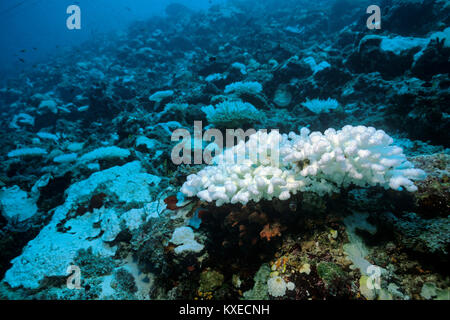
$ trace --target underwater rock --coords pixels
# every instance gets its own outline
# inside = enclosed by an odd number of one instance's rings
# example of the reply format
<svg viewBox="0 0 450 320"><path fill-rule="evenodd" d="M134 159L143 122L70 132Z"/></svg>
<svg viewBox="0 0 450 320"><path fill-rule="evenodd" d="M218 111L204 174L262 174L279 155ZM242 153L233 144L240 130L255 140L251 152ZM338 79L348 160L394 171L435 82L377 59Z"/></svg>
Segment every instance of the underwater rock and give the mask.
<svg viewBox="0 0 450 320"><path fill-rule="evenodd" d="M391 5L386 6L386 12L383 18L383 29L386 29L388 32L403 35L415 35L424 36L430 30L435 29L443 17L449 13L450 9L449 7L445 5L445 1L420 0L414 1L401 0L391 2ZM409 21L415 21L414 26L410 25Z"/></svg>
<svg viewBox="0 0 450 320"><path fill-rule="evenodd" d="M115 167L93 174L86 180L75 183L66 191L66 201L61 206L57 207L49 224L44 227L36 238L29 242L21 255L13 260L11 269L7 271L4 281L14 288L20 286L31 289L39 288L43 279L51 277L65 277L67 268L73 260L78 250L92 248L92 253L104 257L112 257L115 253L118 247L108 245L101 237L103 229L114 227L100 214L103 210L95 209L89 212L76 212L81 203L97 193L102 191L115 197L121 202L138 204L152 201L149 186L159 179L151 175L141 172L141 166L139 162L133 162L120 167ZM98 223L102 223L102 228L95 227ZM111 236L105 239L109 241L115 237ZM111 213L114 209L106 209ZM116 228L114 234L119 233ZM114 228L120 227L118 223ZM117 214L122 210L116 210Z"/></svg>
<svg viewBox="0 0 450 320"><path fill-rule="evenodd" d="M286 282L280 277L277 276L269 278L267 285L268 285L268 291L271 296L276 297L281 297L285 295L287 288Z"/></svg>
<svg viewBox="0 0 450 320"><path fill-rule="evenodd" d="M51 100L45 100L40 103L37 110L40 115L41 113L41 115L47 112L56 113L58 112L57 105L57 104L55 101Z"/></svg>
<svg viewBox="0 0 450 320"><path fill-rule="evenodd" d="M305 101L302 105L312 112L317 114L320 113L325 113L329 112L338 108L339 104L335 99L328 98L327 100L314 99Z"/></svg>
<svg viewBox="0 0 450 320"><path fill-rule="evenodd" d="M358 234L358 231L364 231L372 235L374 235L377 231L376 227L368 222L367 219L369 215L365 213L358 213L356 212L351 215L346 217L344 220L349 241L349 243L344 244L343 248L348 259L352 262L353 268L358 269L362 275L368 275L368 273L372 264L367 259L369 253L369 249L365 243L364 238Z"/></svg>
<svg viewBox="0 0 450 320"><path fill-rule="evenodd" d="M15 115L9 126L11 128L18 129L22 126L28 126L33 127L35 122L35 118L30 115L25 113L20 113L16 115Z"/></svg>
<svg viewBox="0 0 450 320"><path fill-rule="evenodd" d="M47 154L47 152L45 149L36 147L29 147L31 148L26 148L18 149L11 151L8 153L8 157L11 158L19 157L26 158L37 157L42 156Z"/></svg>

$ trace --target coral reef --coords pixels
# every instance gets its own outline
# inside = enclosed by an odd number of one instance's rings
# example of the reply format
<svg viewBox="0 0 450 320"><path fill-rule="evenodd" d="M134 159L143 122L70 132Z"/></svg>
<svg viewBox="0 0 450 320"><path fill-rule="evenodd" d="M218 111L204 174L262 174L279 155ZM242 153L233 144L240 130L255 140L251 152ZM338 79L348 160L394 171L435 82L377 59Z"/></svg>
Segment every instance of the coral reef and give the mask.
<svg viewBox="0 0 450 320"><path fill-rule="evenodd" d="M385 1L381 29L368 30L365 9L359 1L250 0L213 2L207 10L197 11L178 4L168 5L165 16L135 22L119 32L94 37L82 46L24 68L14 79L4 79L0 89L0 279L0 299L57 299L310 300L449 300L450 187L449 20L450 7L446 1ZM213 162L176 164L171 157L175 142L171 137L179 128L192 135L181 144L190 144L195 157L213 150L219 141L204 141L192 125L201 120L203 130L245 129L245 138L214 157Z"/></svg>
<svg viewBox="0 0 450 320"><path fill-rule="evenodd" d="M419 180L425 178L425 173L419 169L414 169L400 148L391 145L394 140L382 131L371 128L346 126L341 130L327 129L324 134L317 132L311 133L304 127L298 136L292 132L288 135L281 135L275 131L268 133L260 131L250 136L248 142L242 142L217 157L217 166L209 166L198 173L187 177L187 181L180 190L188 197L197 196L202 200L210 202L215 201L218 206L227 203L241 203L245 205L250 201L277 198L287 201L293 193L310 191L320 195L340 192L340 187L344 188L354 185L361 187L379 185L396 190L416 191L417 188L410 179Z"/></svg>

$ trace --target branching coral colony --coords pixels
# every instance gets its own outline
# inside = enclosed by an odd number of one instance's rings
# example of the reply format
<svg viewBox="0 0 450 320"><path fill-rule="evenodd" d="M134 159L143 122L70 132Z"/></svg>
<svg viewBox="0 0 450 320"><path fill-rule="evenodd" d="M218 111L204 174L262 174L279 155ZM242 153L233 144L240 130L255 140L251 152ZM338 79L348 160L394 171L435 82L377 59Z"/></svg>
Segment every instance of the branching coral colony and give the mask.
<svg viewBox="0 0 450 320"><path fill-rule="evenodd" d="M218 206L228 203L240 203L244 205L251 201L258 202L263 199L270 200L275 199L286 200L298 192L312 192L321 195L339 193L341 188L346 188L352 185L363 187L379 185L387 189L417 191L413 181L425 179L425 172L415 168L406 158L401 148L393 145L393 139L384 132L371 127L357 126L346 126L340 130L328 129L323 134L319 132L311 132L306 128L302 128L299 135L292 132L287 135L273 131L269 133L260 131L250 137L246 144L242 141L236 146L227 150L216 158L216 165L208 166L196 174L188 176L181 189L182 193L189 197L197 196L201 201L214 202ZM248 156L236 162L236 154L250 154L256 155ZM274 160L274 154L279 154Z"/></svg>
<svg viewBox="0 0 450 320"><path fill-rule="evenodd" d="M264 278L264 288L257 293L253 292L257 285L243 296L254 293L254 297L262 298L268 296L301 299L313 296L320 299L332 296L357 297L348 281L359 281L345 277L345 284L331 280L326 285L317 267L323 261L332 265L332 259L327 250L343 251L342 242L333 241L338 237L345 237L345 229L337 216L339 203L343 203L347 193L357 188L374 187L412 192L418 190L413 181L424 179L426 174L423 170L417 169L409 162L400 147L393 145L393 139L383 131L371 127L357 126L345 126L341 130L329 129L322 133L302 128L300 134L259 131L214 158L213 164L205 167L197 173L189 175L180 190L184 196L200 199L188 210L201 220L202 233L194 234L190 228L181 227L174 233L173 238L184 229L197 250L176 248L173 259L179 262L179 258L191 251L191 257L186 260L188 270L200 269L207 265L222 271L226 278L241 277L243 286L233 293L250 289L253 285L252 278L256 271L268 261L272 261L270 277ZM192 251L203 255L197 261L193 260ZM167 207L177 210L177 205L172 203ZM221 265L219 261L227 261L227 265ZM167 199L166 204L177 199ZM190 224L197 229L200 224ZM216 291L215 298L222 297ZM195 241L196 234L201 243ZM287 282L292 288L287 290ZM341 261L341 266L347 265ZM303 288L299 291L293 288Z"/></svg>

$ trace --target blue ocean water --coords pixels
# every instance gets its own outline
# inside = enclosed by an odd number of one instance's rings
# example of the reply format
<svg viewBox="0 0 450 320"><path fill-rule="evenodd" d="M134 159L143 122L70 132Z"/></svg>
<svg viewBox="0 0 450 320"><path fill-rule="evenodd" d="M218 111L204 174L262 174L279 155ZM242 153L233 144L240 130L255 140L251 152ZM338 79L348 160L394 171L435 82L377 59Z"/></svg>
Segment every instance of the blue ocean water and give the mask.
<svg viewBox="0 0 450 320"><path fill-rule="evenodd" d="M81 300L449 300L450 177L450 6L447 1L260 0L169 0L63 1L5 0L0 3L0 133L0 300ZM189 309L179 309L178 315L189 313Z"/></svg>

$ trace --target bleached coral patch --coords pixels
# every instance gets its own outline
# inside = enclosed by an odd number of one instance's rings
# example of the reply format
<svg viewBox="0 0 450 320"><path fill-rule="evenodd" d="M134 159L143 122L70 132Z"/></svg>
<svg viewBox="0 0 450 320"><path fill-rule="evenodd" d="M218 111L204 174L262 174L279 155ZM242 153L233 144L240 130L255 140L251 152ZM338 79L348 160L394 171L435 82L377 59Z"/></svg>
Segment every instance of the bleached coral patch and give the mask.
<svg viewBox="0 0 450 320"><path fill-rule="evenodd" d="M209 122L217 126L223 126L231 128L235 128L251 123L255 122L262 117L262 113L255 108L252 104L244 102L237 100L239 101L225 101L214 106L206 106L201 109L206 115L208 122Z"/></svg>
<svg viewBox="0 0 450 320"><path fill-rule="evenodd" d="M281 297L285 295L287 287L286 283L281 277L277 276L275 277L271 277L267 282L269 294L274 297Z"/></svg>
<svg viewBox="0 0 450 320"><path fill-rule="evenodd" d="M341 192L340 189L353 185L364 187L379 185L387 189L417 191L413 181L425 178L425 172L414 167L406 158L401 148L393 145L393 139L383 131L372 127L358 126L346 126L340 130L328 129L323 133L311 132L306 128L302 128L299 135L292 132L286 135L273 130L269 133L260 131L250 136L247 143L242 142L216 157L214 161L217 165L208 166L196 174L188 176L181 189L182 193L189 197L196 196L204 201L211 202L215 201L218 206L227 203L240 203L245 205L250 201L258 202L263 199L270 200L274 198L286 200L298 192L311 192L321 195ZM236 155L243 157L238 161ZM253 152L248 154L245 150Z"/></svg>
<svg viewBox="0 0 450 320"><path fill-rule="evenodd" d="M123 212L120 206L108 208L95 209L80 216L72 216L71 213L77 208L80 203L88 201L97 193L107 193L113 198L117 198L119 203L143 206L153 200L151 193L152 189L160 182L161 178L144 172L139 161L135 161L124 165L114 167L93 174L87 179L75 183L67 189L65 202L56 208L51 220L40 232L37 237L29 242L23 250L22 254L11 261L12 265L5 275L4 281L14 288L21 287L32 289L39 288L43 279L54 277L66 277L67 267L73 262L78 250L92 248L92 252L103 257L110 257L116 253L117 246L107 243L115 239L119 232L125 228L132 230L138 228L145 220L145 212ZM133 222L128 221L133 216Z"/></svg>
<svg viewBox="0 0 450 320"><path fill-rule="evenodd" d="M52 134L53 133L43 132L38 132L36 135L41 139L47 140L58 141L59 139L58 135Z"/></svg>
<svg viewBox="0 0 450 320"><path fill-rule="evenodd" d="M151 95L149 98L150 101L159 102L160 102L165 99L172 96L174 93L174 91L172 90L167 90L163 91L158 91Z"/></svg>
<svg viewBox="0 0 450 320"><path fill-rule="evenodd" d="M64 154L54 157L53 160L56 163L68 163L76 161L78 156L77 155L76 153L72 153L68 154Z"/></svg>
<svg viewBox="0 0 450 320"><path fill-rule="evenodd" d="M314 74L315 74L320 71L330 67L332 66L326 61L323 61L318 64L316 62L314 58L310 56L302 60L309 65Z"/></svg>
<svg viewBox="0 0 450 320"><path fill-rule="evenodd" d="M38 208L34 200L28 196L26 192L22 190L17 186L14 186L10 188L5 188L0 190L0 206L3 215L6 219L11 220L16 219L20 222L24 221L34 216L37 212Z"/></svg>
<svg viewBox="0 0 450 320"><path fill-rule="evenodd" d="M31 147L33 148L23 148L14 150L8 153L8 157L10 158L21 157L31 157L42 156L48 153L45 149L36 147Z"/></svg>

